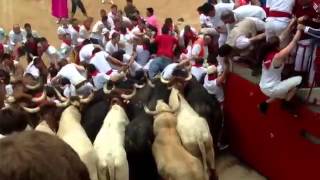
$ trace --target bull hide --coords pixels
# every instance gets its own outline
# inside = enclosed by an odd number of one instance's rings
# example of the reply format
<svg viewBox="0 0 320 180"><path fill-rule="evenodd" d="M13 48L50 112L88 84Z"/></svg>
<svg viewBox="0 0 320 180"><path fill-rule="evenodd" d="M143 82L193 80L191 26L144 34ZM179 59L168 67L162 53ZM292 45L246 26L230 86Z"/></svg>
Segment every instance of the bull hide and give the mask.
<svg viewBox="0 0 320 180"><path fill-rule="evenodd" d="M205 118L209 126L210 132L213 137L213 140L216 147L218 140L222 125L223 117L223 113L220 107L220 104L215 97L207 93L207 92L199 82L193 77L191 81L187 84L185 89L184 96L187 101L194 110L196 112L202 117Z"/></svg>

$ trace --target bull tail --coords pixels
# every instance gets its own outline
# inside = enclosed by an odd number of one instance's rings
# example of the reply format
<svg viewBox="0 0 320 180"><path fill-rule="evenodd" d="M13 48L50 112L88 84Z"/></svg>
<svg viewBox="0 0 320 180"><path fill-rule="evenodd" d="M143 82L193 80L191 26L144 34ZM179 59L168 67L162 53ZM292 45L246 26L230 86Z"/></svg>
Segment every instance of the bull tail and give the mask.
<svg viewBox="0 0 320 180"><path fill-rule="evenodd" d="M206 180L208 179L208 170L207 161L207 157L204 143L199 141L198 140L198 144L201 154L203 167L204 175Z"/></svg>
<svg viewBox="0 0 320 180"><path fill-rule="evenodd" d="M108 168L109 180L116 180L115 169L115 165L114 164L116 163L113 162L109 164L108 163Z"/></svg>

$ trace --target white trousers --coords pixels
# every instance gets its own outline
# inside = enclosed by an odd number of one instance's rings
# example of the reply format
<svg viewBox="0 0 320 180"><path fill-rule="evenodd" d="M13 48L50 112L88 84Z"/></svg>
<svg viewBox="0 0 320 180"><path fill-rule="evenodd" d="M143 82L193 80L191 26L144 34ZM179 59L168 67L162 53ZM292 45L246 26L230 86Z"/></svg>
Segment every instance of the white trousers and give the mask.
<svg viewBox="0 0 320 180"><path fill-rule="evenodd" d="M274 36L278 36L279 37L284 30L285 30L289 23L289 22L284 21L280 21L273 19L268 20L268 18L265 24L265 29L266 37L267 41L270 37Z"/></svg>
<svg viewBox="0 0 320 180"><path fill-rule="evenodd" d="M289 91L294 88L298 86L302 81L302 77L300 76L296 76L289 78L280 82L274 86L269 88L264 88L260 90L267 96L271 98L275 98L284 99L286 98Z"/></svg>

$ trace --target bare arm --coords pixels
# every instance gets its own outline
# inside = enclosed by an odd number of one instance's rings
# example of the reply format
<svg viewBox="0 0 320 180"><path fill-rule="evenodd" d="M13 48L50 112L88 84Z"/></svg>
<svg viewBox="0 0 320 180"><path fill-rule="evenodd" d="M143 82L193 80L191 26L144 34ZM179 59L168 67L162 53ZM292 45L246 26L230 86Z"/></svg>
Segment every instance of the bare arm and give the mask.
<svg viewBox="0 0 320 180"><path fill-rule="evenodd" d="M297 43L300 38L301 34L301 32L302 31L298 30L295 35L292 41L284 48L278 53L274 56L274 60L275 66L278 66L282 64L285 57L289 56L290 52L294 49Z"/></svg>
<svg viewBox="0 0 320 180"><path fill-rule="evenodd" d="M264 33L260 33L262 34L259 34L249 39L251 44L264 39L266 38L266 34Z"/></svg>
<svg viewBox="0 0 320 180"><path fill-rule="evenodd" d="M107 61L110 60L111 63L118 66L123 66L126 65L119 60L111 56L108 56Z"/></svg>

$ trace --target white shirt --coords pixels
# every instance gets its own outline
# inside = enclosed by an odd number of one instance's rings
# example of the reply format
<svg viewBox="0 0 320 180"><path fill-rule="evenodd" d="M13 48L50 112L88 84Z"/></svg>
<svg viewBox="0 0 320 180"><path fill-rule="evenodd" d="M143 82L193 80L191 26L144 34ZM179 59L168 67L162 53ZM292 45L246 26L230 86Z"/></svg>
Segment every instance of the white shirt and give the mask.
<svg viewBox="0 0 320 180"><path fill-rule="evenodd" d="M89 39L90 37L90 31L86 29L87 28L83 25L81 25L79 31L79 38L84 39Z"/></svg>
<svg viewBox="0 0 320 180"><path fill-rule="evenodd" d="M69 57L72 52L73 48L64 42L62 42L60 48L58 52L59 52L59 59L65 59L69 60Z"/></svg>
<svg viewBox="0 0 320 180"><path fill-rule="evenodd" d="M76 86L78 84L86 80L87 79L83 76L81 74L77 69L75 65L76 64L71 63L62 67L58 73L57 76L66 78L70 81L72 85Z"/></svg>
<svg viewBox="0 0 320 180"><path fill-rule="evenodd" d="M90 59L92 55L92 52L94 49L95 48L93 44L88 44L84 46L80 49L79 54L80 63L81 62L85 62L89 63Z"/></svg>
<svg viewBox="0 0 320 180"><path fill-rule="evenodd" d="M78 44L79 32L75 30L73 26L71 25L69 25L69 30L71 37L72 41L72 45L75 46L79 45Z"/></svg>
<svg viewBox="0 0 320 180"><path fill-rule="evenodd" d="M217 85L217 83L216 79L212 80L209 80L208 78L208 74L207 74L204 79L204 83L203 87L206 89L209 94L215 95L217 99L219 102L223 102L224 100L224 94L223 89L222 87Z"/></svg>
<svg viewBox="0 0 320 180"><path fill-rule="evenodd" d="M98 90L102 88L103 88L103 87L106 82L106 81L110 79L109 76L106 75L106 74L99 72L96 76L92 76L93 83L96 89Z"/></svg>
<svg viewBox="0 0 320 180"><path fill-rule="evenodd" d="M131 75L134 76L135 74L138 70L142 70L143 67L135 61L130 65L132 66L129 66L129 70ZM127 65L129 63L131 58L132 58L132 56L128 54L124 54L123 57L123 63L124 61Z"/></svg>
<svg viewBox="0 0 320 180"><path fill-rule="evenodd" d="M53 63L57 61L57 59L58 61L60 56L57 50L54 46L50 45L44 53L47 55L51 63Z"/></svg>
<svg viewBox="0 0 320 180"><path fill-rule="evenodd" d="M150 57L150 52L148 50L144 49L142 45L137 45L136 50L137 55L136 60L136 62L142 66L145 66L147 63Z"/></svg>
<svg viewBox="0 0 320 180"><path fill-rule="evenodd" d="M234 8L234 3L219 3L214 6L215 8L216 13L214 17L211 17L211 21L214 27L215 28L219 27L223 27L224 25L223 21L221 19L221 15L223 11L228 10L233 10Z"/></svg>
<svg viewBox="0 0 320 180"><path fill-rule="evenodd" d="M70 34L71 36L71 32L69 27L66 27L65 29L65 27L61 25L61 26L58 27L57 32L58 35Z"/></svg>
<svg viewBox="0 0 320 180"><path fill-rule="evenodd" d="M178 63L172 63L167 66L165 68L162 72L161 74L164 79L169 80L172 78L172 74L176 67L177 67Z"/></svg>
<svg viewBox="0 0 320 180"><path fill-rule="evenodd" d="M75 86L71 84L69 85L65 85L63 93L64 96L67 97L76 96L77 95Z"/></svg>
<svg viewBox="0 0 320 180"><path fill-rule="evenodd" d="M111 40L108 42L107 43L105 47L105 51L110 54L114 54L113 53L118 51L119 49L119 48L117 44L115 45L112 44Z"/></svg>
<svg viewBox="0 0 320 180"><path fill-rule="evenodd" d="M274 68L272 63L269 68L269 69L266 68L264 64L262 64L262 73L259 85L261 89L264 89L273 88L273 87L281 82L281 75L284 65L283 65L279 68Z"/></svg>
<svg viewBox="0 0 320 180"><path fill-rule="evenodd" d="M109 58L109 54L103 51L99 51L101 52L97 52L92 58L91 57L90 64L92 64L96 67L98 71L104 74L105 74L111 70L112 69L108 61L107 60L108 56Z"/></svg>
<svg viewBox="0 0 320 180"><path fill-rule="evenodd" d="M200 14L199 18L200 20L200 24L210 28L214 27L214 25L212 23L211 18L203 14Z"/></svg>
<svg viewBox="0 0 320 180"><path fill-rule="evenodd" d="M206 74L206 69L204 67L200 67L192 66L191 69L191 74L199 81L200 81L202 77Z"/></svg>
<svg viewBox="0 0 320 180"><path fill-rule="evenodd" d="M292 12L295 2L295 0L267 0L266 3L266 7L270 8L269 12L270 11L275 11L286 12L290 14L292 14ZM285 17L268 17L266 21L271 21L276 20L280 21L289 22L290 20L289 18Z"/></svg>
<svg viewBox="0 0 320 180"><path fill-rule="evenodd" d="M247 17L254 17L259 19L262 20L266 18L266 14L264 10L264 9L259 6L251 5L243 5L233 10L236 20L236 22L240 22L241 21Z"/></svg>
<svg viewBox="0 0 320 180"><path fill-rule="evenodd" d="M12 29L9 33L9 42L10 48L14 48L12 47L14 46L18 43L25 43L26 41L26 33L22 28L21 31L19 34L15 34L13 30Z"/></svg>
<svg viewBox="0 0 320 180"><path fill-rule="evenodd" d="M193 44L191 52L191 55L195 57L199 56L200 52L201 52L201 48L200 44ZM205 60L208 56L208 47L206 46L204 46L204 52L205 50L204 55Z"/></svg>
<svg viewBox="0 0 320 180"><path fill-rule="evenodd" d="M40 72L38 68L33 64L33 61L31 61L26 68L24 73L24 77L26 74L31 74L34 78L38 78L40 76Z"/></svg>

